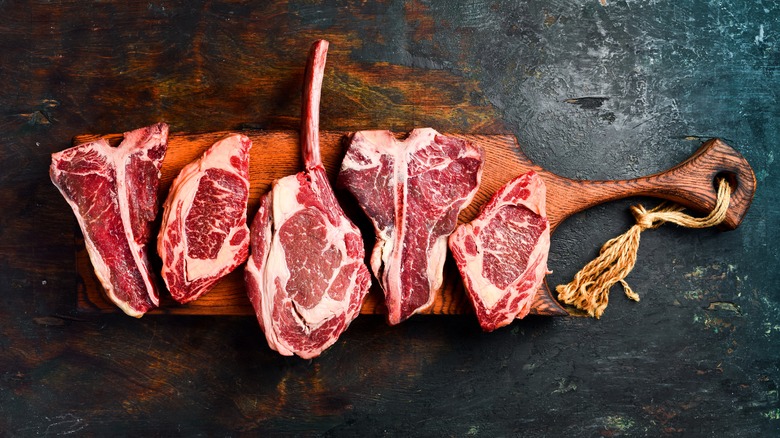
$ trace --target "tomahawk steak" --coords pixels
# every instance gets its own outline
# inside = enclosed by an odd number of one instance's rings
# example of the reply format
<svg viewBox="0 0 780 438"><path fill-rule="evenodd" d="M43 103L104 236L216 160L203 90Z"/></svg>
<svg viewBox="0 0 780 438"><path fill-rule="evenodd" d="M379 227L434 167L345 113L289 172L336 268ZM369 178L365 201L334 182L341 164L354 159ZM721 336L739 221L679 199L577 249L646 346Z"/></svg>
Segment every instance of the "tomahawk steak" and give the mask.
<svg viewBox="0 0 780 438"><path fill-rule="evenodd" d="M449 239L449 245L482 329L488 331L507 325L517 318L522 318L529 313L533 299L547 272L547 260L550 244L550 231L545 209L546 190L542 179L535 172L531 171L510 181L495 193L472 222L458 226Z"/></svg>
<svg viewBox="0 0 780 438"><path fill-rule="evenodd" d="M108 297L128 315L139 317L159 304L158 294L147 256L147 245L158 206L158 190L161 164L167 149L168 126L162 122L126 133L119 147L111 147L105 138L79 145L52 155L50 177L72 209L83 233L85 245L96 274Z"/></svg>
<svg viewBox="0 0 780 438"><path fill-rule="evenodd" d="M303 172L277 180L272 189L263 199L251 227L251 254L245 272L247 291L270 347L284 355L296 354L303 358L314 358L335 342L357 315L370 285L370 275L364 263L364 252L361 234L340 208L328 180L320 158L318 130L320 94L328 43L319 40L312 47L307 65L304 87L301 134L301 144L305 165Z"/></svg>
<svg viewBox="0 0 780 438"><path fill-rule="evenodd" d="M249 229L247 225L247 204L249 193L249 151L253 143L247 136L234 134L221 139L212 146L197 160L186 165L173 182L165 203L161 228L158 239L158 253L163 261L162 276L173 298L181 304L195 300L211 289L216 282L246 260L248 256L249 238Z"/></svg>
<svg viewBox="0 0 780 438"><path fill-rule="evenodd" d="M481 176L484 153L481 148L467 141L442 135L430 128L414 129L404 141L398 141L390 131L362 131L354 134L342 164L339 176L339 184L347 188L355 197L375 227L376 241L371 258L371 267L384 291L389 323L396 324L429 307L443 282L443 267L447 250L447 238L455 229L459 212L469 204L477 191Z"/></svg>

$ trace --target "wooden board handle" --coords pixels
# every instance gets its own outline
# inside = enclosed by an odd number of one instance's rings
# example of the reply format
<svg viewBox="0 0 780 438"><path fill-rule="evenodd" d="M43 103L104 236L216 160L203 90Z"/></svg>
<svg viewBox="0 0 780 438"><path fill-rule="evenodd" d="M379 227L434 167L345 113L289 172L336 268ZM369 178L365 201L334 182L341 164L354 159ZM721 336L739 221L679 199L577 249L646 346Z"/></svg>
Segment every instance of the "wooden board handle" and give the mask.
<svg viewBox="0 0 780 438"><path fill-rule="evenodd" d="M752 201L756 185L756 179L753 170L741 154L719 139L713 139L704 143L690 158L670 169L653 175L627 180L599 181L581 181L555 176L547 175L548 199L558 199L558 202L548 203L548 213L553 231L563 220L574 214L604 202L635 196L649 196L671 201L700 212L707 213L714 207L717 195L717 179L724 176L732 186L732 194L726 219L722 225L722 229L734 229L741 223ZM563 197L567 202L559 202Z"/></svg>
<svg viewBox="0 0 780 438"><path fill-rule="evenodd" d="M706 142L689 158L671 169L648 176L628 180L594 181L575 180L566 178L541 170L548 189L548 215L552 231L563 221L572 215L604 202L635 196L650 196L675 202L701 212L708 212L714 208L717 196L717 179L726 178L732 187L732 193L726 218L720 227L727 230L734 229L743 221L755 193L756 179L753 170L741 154L719 139L713 139ZM554 316L567 314L554 298L546 281L536 295L531 314Z"/></svg>

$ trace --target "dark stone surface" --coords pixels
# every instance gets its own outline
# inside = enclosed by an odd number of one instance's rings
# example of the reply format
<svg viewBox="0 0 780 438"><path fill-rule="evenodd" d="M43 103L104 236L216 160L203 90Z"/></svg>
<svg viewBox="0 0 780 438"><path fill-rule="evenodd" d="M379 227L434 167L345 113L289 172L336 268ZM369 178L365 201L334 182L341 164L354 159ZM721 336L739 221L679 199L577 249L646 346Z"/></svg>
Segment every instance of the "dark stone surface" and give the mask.
<svg viewBox="0 0 780 438"><path fill-rule="evenodd" d="M8 436L98 435L232 435L244 432L317 435L462 436L771 436L780 433L780 279L778 183L780 59L780 6L773 2L588 1L351 3L294 1L270 6L224 2L102 2L86 8L79 2L0 2L0 204L4 210L0 218L0 431ZM388 327L380 317L360 317L335 346L313 362L281 357L269 350L252 318L95 316L75 313L74 217L48 180L49 153L66 148L74 134L120 132L164 119L178 132L251 128L297 129L302 72L308 45L318 37L332 42L323 98L322 129L407 129L428 124L444 132L515 133L529 158L560 175L584 178L627 178L663 170L688 157L708 136L722 137L750 161L759 180L755 201L741 228L731 232L666 227L644 233L637 267L628 279L643 301L630 303L616 291L602 320L529 318L485 335L471 317L417 317L397 327ZM631 225L627 206L641 199L603 205L569 220L552 236L551 285L567 281L605 242Z"/></svg>

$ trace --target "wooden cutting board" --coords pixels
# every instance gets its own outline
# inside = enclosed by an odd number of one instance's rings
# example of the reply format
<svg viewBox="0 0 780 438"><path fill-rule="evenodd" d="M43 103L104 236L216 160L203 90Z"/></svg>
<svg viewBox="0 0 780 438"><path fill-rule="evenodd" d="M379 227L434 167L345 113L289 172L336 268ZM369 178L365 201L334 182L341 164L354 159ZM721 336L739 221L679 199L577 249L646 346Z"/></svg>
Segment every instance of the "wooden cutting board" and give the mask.
<svg viewBox="0 0 780 438"><path fill-rule="evenodd" d="M471 205L461 213L459 220L466 223L475 217L480 207L499 188L511 179L530 170L538 172L545 181L547 189L547 211L553 233L558 225L569 216L601 203L631 196L650 196L673 201L703 213L713 208L716 198L715 181L718 176L727 177L734 189L724 229L737 228L746 213L755 191L755 175L746 160L731 147L716 139L707 142L687 160L667 171L646 177L620 181L579 181L558 176L535 165L522 153L516 139L510 135L471 135L447 134L469 140L483 147L486 157L481 186ZM260 197L268 191L274 180L302 170L297 131L241 131L253 140L250 162L250 195L248 213L250 222L258 207ZM161 282L161 307L151 313L217 315L253 315L253 310L244 290L242 266L215 285L209 293L192 303L182 306L171 299ZM170 134L168 151L163 164L160 191L161 204L172 181L183 166L197 158L209 147L229 132L213 132L200 134ZM93 270L83 242L77 243L77 268L79 276L77 309L92 312L115 312L119 310L105 297ZM452 260L447 258L444 284L428 314L460 314L472 311L464 293L460 278ZM347 134L340 132L320 132L323 163L334 182L347 145ZM341 203L347 213L363 231L368 255L374 243L373 227L348 193L339 193ZM538 291L531 313L539 315L568 315L567 311L553 298L546 283ZM381 290L375 282L361 310L363 314L385 314ZM83 135L74 138L74 145L95 140L101 136ZM122 134L103 135L115 146L122 140ZM152 257L159 273L159 261Z"/></svg>

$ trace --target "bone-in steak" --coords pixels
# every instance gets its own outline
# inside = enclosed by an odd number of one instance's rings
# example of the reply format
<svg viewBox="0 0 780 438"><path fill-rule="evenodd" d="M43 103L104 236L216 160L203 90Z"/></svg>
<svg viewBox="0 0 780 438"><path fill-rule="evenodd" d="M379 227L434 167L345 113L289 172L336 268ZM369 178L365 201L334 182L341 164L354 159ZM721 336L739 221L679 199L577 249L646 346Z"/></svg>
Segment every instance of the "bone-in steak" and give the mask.
<svg viewBox="0 0 780 438"><path fill-rule="evenodd" d="M185 166L173 182L165 203L161 228L158 240L158 252L163 262L162 276L173 298L182 304L197 299L213 287L216 282L246 260L248 256L249 238L249 229L247 225L247 204L249 193L249 151L252 145L251 139L243 135L233 134L218 141L197 160Z"/></svg>
<svg viewBox="0 0 780 438"><path fill-rule="evenodd" d="M443 267L447 250L447 238L455 229L459 212L469 204L477 191L481 176L484 153L481 148L464 140L442 135L429 128L413 130L404 141L398 141L390 131L363 131L355 133L343 161L339 176L339 184L349 189L373 223L376 231L376 241L371 258L371 267L384 291L389 323L396 324L429 307L443 281Z"/></svg>
<svg viewBox="0 0 780 438"><path fill-rule="evenodd" d="M487 332L510 323L516 318L522 318L529 313L533 299L547 272L547 260L550 244L550 231L545 209L546 190L543 181L535 172L531 171L514 179L499 189L472 222L460 225L449 239L449 245L482 328Z"/></svg>
<svg viewBox="0 0 780 438"><path fill-rule="evenodd" d="M251 253L245 272L247 291L270 347L284 355L296 354L303 358L315 357L334 343L357 315L370 285L370 275L364 261L364 250L360 232L346 216L336 200L320 158L318 131L320 94L328 43L320 40L312 46L307 66L303 101L301 143L306 170L276 181L272 189L263 199L251 227Z"/></svg>
<svg viewBox="0 0 780 438"><path fill-rule="evenodd" d="M168 125L160 123L123 134L124 138L119 147L111 147L105 139L84 144L53 154L50 170L51 179L73 210L83 233L87 250L96 274L108 297L128 315L139 317L159 304L158 294L147 258L147 245L158 206L158 190L161 164L167 149Z"/></svg>

